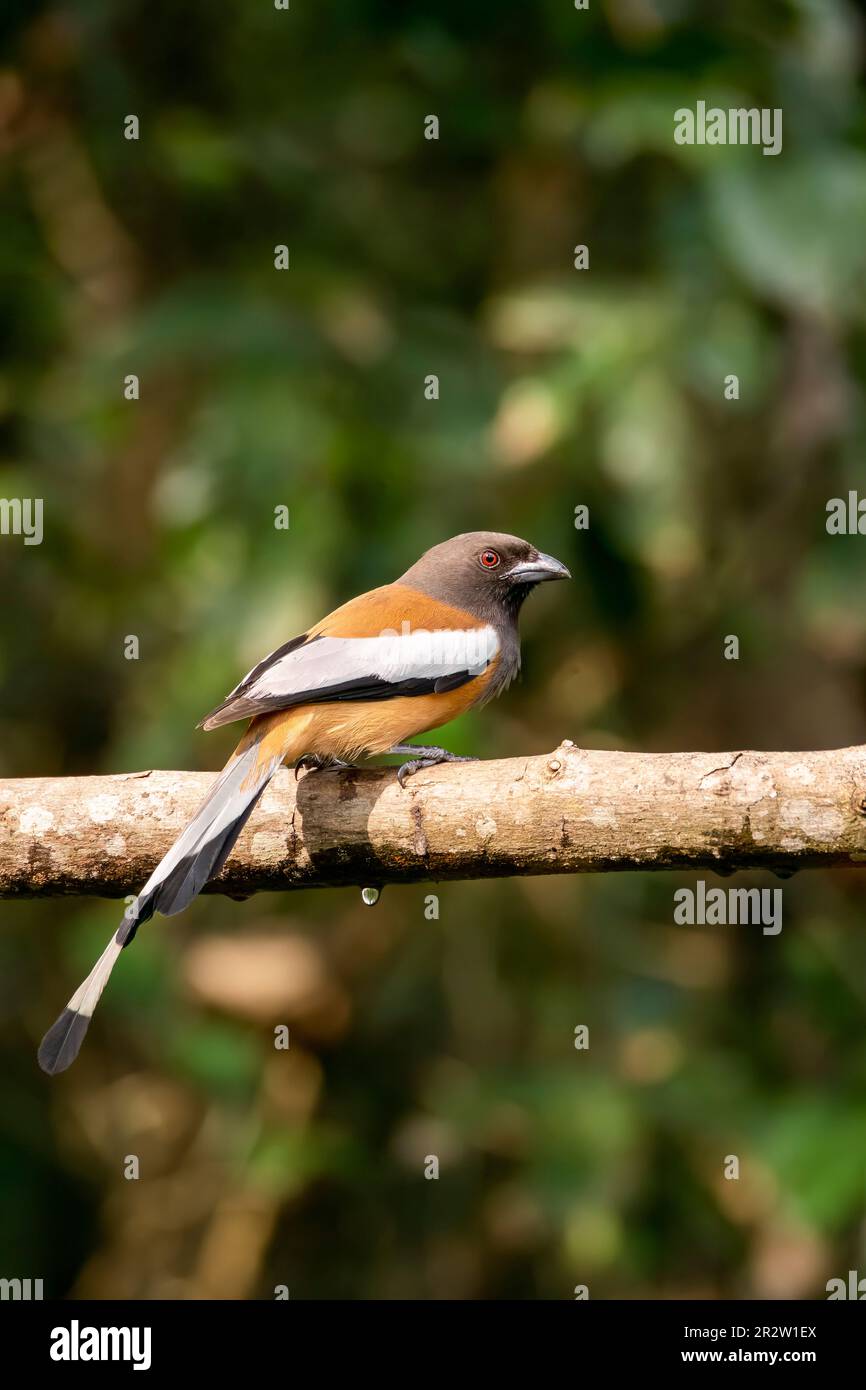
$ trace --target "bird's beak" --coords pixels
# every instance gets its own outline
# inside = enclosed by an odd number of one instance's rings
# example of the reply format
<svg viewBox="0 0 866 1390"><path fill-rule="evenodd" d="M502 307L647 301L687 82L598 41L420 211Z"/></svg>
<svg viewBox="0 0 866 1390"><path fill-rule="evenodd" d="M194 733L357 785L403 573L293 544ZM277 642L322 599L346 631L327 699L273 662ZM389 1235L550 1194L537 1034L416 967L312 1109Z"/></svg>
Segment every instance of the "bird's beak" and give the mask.
<svg viewBox="0 0 866 1390"><path fill-rule="evenodd" d="M565 565L550 555L539 552L532 560L519 563L506 572L505 577L509 580L521 583L535 584L545 581L571 578L570 572Z"/></svg>

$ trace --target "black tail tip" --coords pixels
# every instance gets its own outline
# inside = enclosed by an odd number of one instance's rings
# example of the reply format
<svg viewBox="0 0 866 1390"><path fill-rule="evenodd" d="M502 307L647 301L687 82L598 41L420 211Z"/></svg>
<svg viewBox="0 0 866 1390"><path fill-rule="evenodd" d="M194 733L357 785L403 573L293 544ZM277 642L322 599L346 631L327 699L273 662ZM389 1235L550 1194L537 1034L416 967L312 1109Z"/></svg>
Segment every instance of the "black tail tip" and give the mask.
<svg viewBox="0 0 866 1390"><path fill-rule="evenodd" d="M37 1056L39 1065L43 1071L50 1075L62 1072L68 1068L77 1056L90 1022L90 1018L66 1007L56 1021L45 1035L39 1047Z"/></svg>

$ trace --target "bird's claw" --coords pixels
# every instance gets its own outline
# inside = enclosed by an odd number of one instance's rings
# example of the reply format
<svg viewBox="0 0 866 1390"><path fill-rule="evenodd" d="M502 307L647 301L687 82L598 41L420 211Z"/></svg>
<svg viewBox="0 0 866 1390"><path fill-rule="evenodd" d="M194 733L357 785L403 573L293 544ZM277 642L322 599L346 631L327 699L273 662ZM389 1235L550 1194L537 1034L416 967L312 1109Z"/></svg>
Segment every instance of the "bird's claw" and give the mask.
<svg viewBox="0 0 866 1390"><path fill-rule="evenodd" d="M404 763L397 769L397 779L401 788L405 788L405 779L410 776L421 768L427 766L432 766L433 764L422 759L415 759Z"/></svg>
<svg viewBox="0 0 866 1390"><path fill-rule="evenodd" d="M418 757L404 763L397 769L397 779L401 788L405 788L405 780L416 772L426 768L431 768L443 763L476 761L476 757L469 755L458 755L450 753L445 750L437 749L433 757Z"/></svg>

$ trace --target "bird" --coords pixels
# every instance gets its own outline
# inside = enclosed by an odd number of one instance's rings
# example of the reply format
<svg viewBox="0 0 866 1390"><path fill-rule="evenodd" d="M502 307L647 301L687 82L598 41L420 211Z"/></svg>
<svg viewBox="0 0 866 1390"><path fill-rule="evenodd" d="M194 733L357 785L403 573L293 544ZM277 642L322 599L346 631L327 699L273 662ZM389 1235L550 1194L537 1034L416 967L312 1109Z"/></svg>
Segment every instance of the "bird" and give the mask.
<svg viewBox="0 0 866 1390"><path fill-rule="evenodd" d="M540 583L572 577L564 564L517 536L495 532L466 532L431 547L397 580L349 600L304 633L283 644L258 663L196 727L209 731L238 720L251 721L198 811L131 902L105 950L45 1036L38 1049L38 1063L48 1075L65 1071L77 1056L95 1008L119 956L154 912L170 917L184 910L223 866L268 782L284 763L309 772L351 765L360 757L389 753L406 757L397 774L401 787L419 769L466 759L439 747L406 742L494 698L510 684L520 668L518 617L526 596Z"/></svg>

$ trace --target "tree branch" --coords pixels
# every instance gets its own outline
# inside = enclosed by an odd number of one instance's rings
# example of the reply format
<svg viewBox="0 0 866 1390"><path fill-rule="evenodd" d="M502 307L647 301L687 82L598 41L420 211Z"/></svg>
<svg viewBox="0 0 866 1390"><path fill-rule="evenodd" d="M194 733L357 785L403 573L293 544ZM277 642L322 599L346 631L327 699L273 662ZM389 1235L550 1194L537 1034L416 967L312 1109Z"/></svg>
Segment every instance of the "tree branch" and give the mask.
<svg viewBox="0 0 866 1390"><path fill-rule="evenodd" d="M245 895L258 890L617 870L711 869L719 873L759 867L787 875L800 868L866 864L866 747L799 753L771 752L647 754L580 750L567 741L549 755L443 766L415 774L401 791L392 768L295 775L283 769L268 788L211 891ZM107 776L0 781L0 897L24 897L81 894L120 896L137 891L190 818L212 782L212 774L158 771Z"/></svg>

